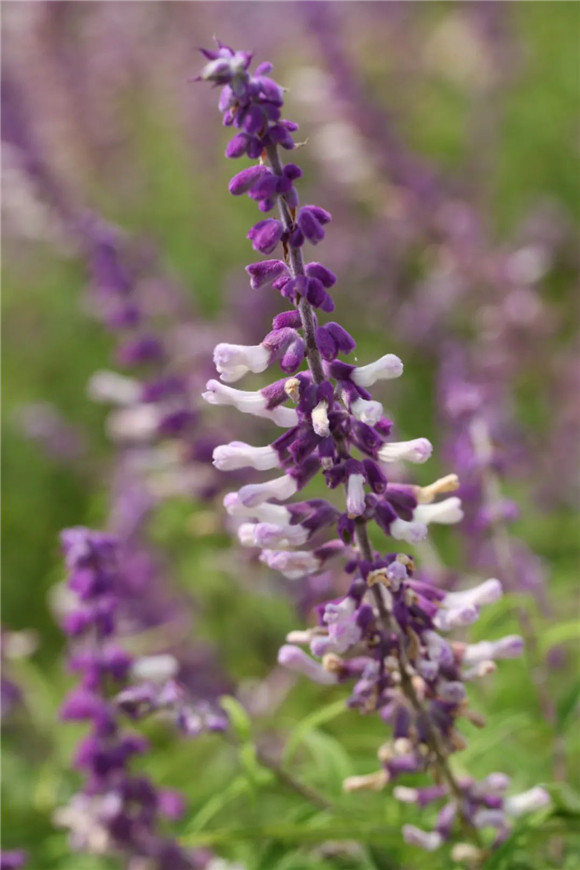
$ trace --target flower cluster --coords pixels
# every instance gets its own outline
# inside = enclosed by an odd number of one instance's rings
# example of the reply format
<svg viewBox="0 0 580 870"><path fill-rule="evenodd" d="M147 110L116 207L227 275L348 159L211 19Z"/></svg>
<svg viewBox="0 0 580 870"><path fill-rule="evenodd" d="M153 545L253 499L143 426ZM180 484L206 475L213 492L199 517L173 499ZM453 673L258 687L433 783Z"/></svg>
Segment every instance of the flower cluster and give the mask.
<svg viewBox="0 0 580 870"><path fill-rule="evenodd" d="M184 809L181 797L175 792L158 790L148 778L130 772L131 758L147 752L147 743L141 736L122 730L114 695L127 679L133 663L131 657L115 643L116 588L118 568L116 539L112 536L79 527L65 530L61 535L67 568L71 605L63 626L73 644L69 663L71 670L80 675L80 684L68 694L60 711L64 721L89 721L92 732L79 744L74 761L75 767L83 772L85 779L82 791L73 796L68 805L56 811L55 822L69 829L71 845L75 849L99 854L122 853L149 858L152 868L189 868L193 866L189 856L174 842L159 833L159 818L177 819Z"/></svg>
<svg viewBox="0 0 580 870"><path fill-rule="evenodd" d="M173 370L170 351L159 332L139 289L139 278L119 231L90 214L78 220L78 229L90 270L94 304L100 317L112 332L120 336L116 352L116 362L121 367L143 372L141 378L137 379L108 371L97 372L91 380L90 391L93 399L112 402L118 409L109 420L109 432L114 439L132 443L146 443L161 438L187 438L195 421L186 378Z"/></svg>
<svg viewBox="0 0 580 870"><path fill-rule="evenodd" d="M444 633L477 620L480 606L494 602L501 594L501 583L493 578L470 590L446 593L415 577L413 558L401 552L378 553L371 544L367 527L372 522L391 538L414 544L426 538L429 523L457 523L463 516L458 497L436 498L458 488L457 476L451 474L425 487L391 482L388 471L394 461L425 462L432 449L426 438L391 442L392 425L368 390L377 382L402 375L402 361L390 353L367 365L355 366L337 358L353 351L356 342L338 322L320 323L320 312L332 312L334 305L330 292L337 279L322 263L304 261L304 242L319 243L331 214L312 205L301 208L294 183L302 174L294 164L282 165L279 148L293 149L296 124L282 119L283 89L267 76L272 66L263 63L250 74L251 56L218 43L216 51L204 52L208 61L199 78L222 86L219 105L226 125L237 129L225 153L233 159L245 155L260 162L234 175L229 191L235 195L247 193L265 213L278 206L279 217L261 221L247 234L255 250L271 255L280 244L282 258L262 260L247 267L252 289L273 288L294 305L274 318L273 329L258 346L218 345L213 356L221 380L209 380L204 397L210 404L234 406L242 412L268 418L286 431L269 445L260 448L236 441L216 447L213 463L223 471L247 467L261 471L278 469L282 474L266 482L246 485L225 497L226 512L240 519L238 534L242 545L262 548L261 560L293 579L320 571L329 559L343 558L352 580L346 596L319 606L317 627L291 633L279 654L279 662L319 683L354 682L349 704L365 713L376 712L392 728L392 740L379 749L380 771L345 781L345 789L379 788L403 774L431 771L437 784L429 799L448 798L433 835L407 826L406 839L432 849L451 836L455 816L479 849L479 828L495 828L497 840L504 835L513 806L531 808L547 801L543 789L504 801L497 777L481 783L456 779L449 766L448 755L466 745L456 726L460 716L483 724L468 702L464 683L493 671L495 660L520 655L523 641L516 636L473 644L448 642ZM319 498L286 503L319 474L330 489L345 488L346 509ZM249 372L260 373L278 363L284 376L258 391L245 391L229 386ZM426 803L422 790L417 790L417 803ZM310 644L310 656L298 644ZM409 789L398 793L411 799Z"/></svg>
<svg viewBox="0 0 580 870"><path fill-rule="evenodd" d="M469 369L466 354L456 346L450 347L441 368L439 379L440 407L448 427L447 452L461 476L461 494L466 514L465 531L472 561L479 567L496 572L502 571L504 586L511 592L526 592L534 595L545 604L545 571L540 559L522 542L511 533L510 525L519 518L518 504L504 496L502 482L517 463L518 458L517 448L510 444L510 430L500 413L502 403L496 381L483 373L477 379Z"/></svg>
<svg viewBox="0 0 580 870"><path fill-rule="evenodd" d="M12 850L8 851L0 851L0 870L19 870L27 864L27 857L25 852L21 850Z"/></svg>

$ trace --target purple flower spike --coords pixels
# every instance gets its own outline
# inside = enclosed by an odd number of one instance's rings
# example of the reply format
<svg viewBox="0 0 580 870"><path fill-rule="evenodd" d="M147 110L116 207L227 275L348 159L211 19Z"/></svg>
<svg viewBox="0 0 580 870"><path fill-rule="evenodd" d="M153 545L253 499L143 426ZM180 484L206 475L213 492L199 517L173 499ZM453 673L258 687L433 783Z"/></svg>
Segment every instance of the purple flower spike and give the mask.
<svg viewBox="0 0 580 870"><path fill-rule="evenodd" d="M3 851L0 852L0 870L19 870L25 866L27 862L27 854L22 850Z"/></svg>
<svg viewBox="0 0 580 870"><path fill-rule="evenodd" d="M210 380L205 398L213 404L232 404L242 411L267 416L287 431L262 448L235 441L216 449L213 462L224 471L247 466L261 471L277 467L279 475L268 481L245 485L225 498L226 511L241 520L237 533L242 545L262 548L261 562L292 580L320 572L328 558L342 558L352 583L345 597L318 605L318 625L291 632L279 652L278 664L321 685L350 685L349 707L377 715L392 732L378 753L380 768L368 775L348 777L344 790L380 789L402 775L431 774L435 783L420 788L396 787L395 798L421 807L442 801L434 831L403 825L404 840L432 852L452 837L460 817L462 830L475 833L471 856L482 859L477 828L493 827L498 843L507 832L510 818L546 802L543 788L504 799L505 782L498 773L481 783L456 777L447 758L465 745L459 729L463 717L480 724L478 714L470 709L465 683L493 672L497 661L521 654L523 643L517 635L472 644L447 641L446 633L477 621L481 607L493 604L501 594L501 584L493 578L477 586L446 593L432 583L415 577L414 557L396 550L398 541L415 546L426 538L431 524L455 524L463 520L461 501L452 493L460 484L454 473L425 486L390 482L391 468L405 462L422 463L429 459L433 445L425 438L391 442L391 424L369 390L403 374L403 363L391 352L365 365L351 365L336 358L355 349L354 338L337 321L323 322L323 313L334 310L329 292L338 278L320 262L305 262L304 245L321 243L332 216L317 205L300 206L295 183L302 175L296 164L283 165L280 149L293 147L294 125L280 118L284 90L260 71L255 75L238 60L235 75L215 58L211 75L228 82L219 104L226 121L244 129L244 119L263 113L264 125L250 123L263 162L233 178L235 192L248 192L263 212L277 206L279 218L259 222L248 234L255 248L269 255L282 240L285 260L265 260L247 267L253 289L271 284L295 307L274 317L273 330L260 344L235 352L228 364L220 350L215 360L221 375L231 379L248 371L263 371L277 359L287 375L254 393L234 390ZM313 478L319 477L333 490L343 489L344 505L340 509L323 499L291 500ZM384 552L376 550L368 531L372 524L392 539ZM240 55L229 51L227 62ZM298 370L304 358L308 369Z"/></svg>
<svg viewBox="0 0 580 870"><path fill-rule="evenodd" d="M187 853L157 830L157 811L169 818L178 818L183 810L183 801L175 792L158 792L152 782L130 771L131 757L148 751L148 744L140 735L123 732L118 716L122 707L110 693L117 683L117 691L126 678L132 660L112 642L110 624L104 632L99 617L104 603L111 617L117 603L116 595L120 588L119 544L114 537L79 527L63 531L61 539L69 573L68 586L73 596L78 585L77 576L87 572L108 577L106 594L93 582L91 595L73 605L83 617L75 622L75 635L78 652L73 651L70 669L80 674L81 684L69 693L61 709L61 717L66 721L89 721L92 729L77 748L73 765L85 775L84 789L72 797L70 803L56 811L54 818L56 824L69 829L73 848L89 851L86 838L99 836L100 852L116 855L120 852L146 861L154 870L165 870L164 855L173 855L171 866L185 869L192 866ZM128 705L128 712L133 716L144 702L149 711L168 702L160 700L165 688L142 690L138 700L133 687L133 703ZM5 867L22 867L15 859L11 864L8 856ZM137 825L129 821L137 817L142 821ZM67 615L69 623L74 610Z"/></svg>

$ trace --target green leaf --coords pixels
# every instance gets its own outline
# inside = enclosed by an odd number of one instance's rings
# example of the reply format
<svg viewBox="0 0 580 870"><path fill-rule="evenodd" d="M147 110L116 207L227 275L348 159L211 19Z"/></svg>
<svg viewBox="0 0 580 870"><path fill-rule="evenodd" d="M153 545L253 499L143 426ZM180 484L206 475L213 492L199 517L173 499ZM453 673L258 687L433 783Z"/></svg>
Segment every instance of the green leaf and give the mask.
<svg viewBox="0 0 580 870"><path fill-rule="evenodd" d="M544 654L552 647L562 643L580 640L580 621L577 617L576 619L558 623L544 629L540 637L540 651Z"/></svg>
<svg viewBox="0 0 580 870"><path fill-rule="evenodd" d="M186 829L186 834L193 834L204 829L212 818L216 815L229 803L247 791L249 787L246 776L238 776L225 788L215 794L201 809L190 822Z"/></svg>
<svg viewBox="0 0 580 870"><path fill-rule="evenodd" d="M557 709L557 717L558 725L561 730L565 730L568 725L570 720L575 717L576 712L580 705L580 679L578 679L572 687L570 691L565 694L558 704Z"/></svg>
<svg viewBox="0 0 580 870"><path fill-rule="evenodd" d="M303 737L303 741L309 749L316 766L315 771L324 786L325 790L340 794L342 790L342 784L345 778L353 774L352 760L341 742L332 736L316 729L310 729Z"/></svg>
<svg viewBox="0 0 580 870"><path fill-rule="evenodd" d="M303 719L294 730L290 736L284 751L283 759L285 764L289 763L293 757L299 746L305 739L308 732L320 725L330 721L343 713L347 711L344 700L341 699L314 712Z"/></svg>
<svg viewBox="0 0 580 870"><path fill-rule="evenodd" d="M551 796L555 809L567 817L575 817L580 821L580 795L567 783L553 783L546 786Z"/></svg>
<svg viewBox="0 0 580 870"><path fill-rule="evenodd" d="M243 743L248 743L251 739L251 729L252 731L251 721L245 709L238 700L231 696L226 695L219 698L219 703L228 715L232 728L239 740Z"/></svg>
<svg viewBox="0 0 580 870"><path fill-rule="evenodd" d="M505 623L515 619L515 615L519 609L525 610L533 622L534 618L534 602L529 595L518 593L509 593L504 595L490 607L483 609L477 622L473 627L473 636L479 638L493 637Z"/></svg>
<svg viewBox="0 0 580 870"><path fill-rule="evenodd" d="M255 747L247 742L246 744L240 747L239 754L240 761L247 776L251 784L254 789L260 786L270 783L273 778L272 772L261 765L257 757Z"/></svg>

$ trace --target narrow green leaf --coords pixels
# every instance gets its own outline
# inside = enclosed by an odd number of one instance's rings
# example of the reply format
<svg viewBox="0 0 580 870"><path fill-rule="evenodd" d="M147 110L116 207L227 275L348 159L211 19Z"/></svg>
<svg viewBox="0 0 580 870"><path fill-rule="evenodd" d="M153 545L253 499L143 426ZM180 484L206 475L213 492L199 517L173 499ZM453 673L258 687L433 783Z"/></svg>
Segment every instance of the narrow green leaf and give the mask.
<svg viewBox="0 0 580 870"><path fill-rule="evenodd" d="M228 715L232 728L239 740L243 743L249 742L251 738L251 722L247 712L238 700L231 696L225 695L220 698L219 702Z"/></svg>
<svg viewBox="0 0 580 870"><path fill-rule="evenodd" d="M576 617L575 619L555 624L544 629L539 639L540 643L540 651L544 654L552 647L562 643L580 640L580 620Z"/></svg>
<svg viewBox="0 0 580 870"><path fill-rule="evenodd" d="M560 701L557 708L557 717L559 728L565 730L572 719L576 719L576 713L580 706L580 679L578 679L571 688Z"/></svg>
<svg viewBox="0 0 580 870"><path fill-rule="evenodd" d="M186 835L193 834L204 829L210 820L222 810L227 804L246 792L249 788L246 776L238 776L225 788L214 795L191 820L186 829Z"/></svg>
<svg viewBox="0 0 580 870"><path fill-rule="evenodd" d="M291 761L295 753L309 731L335 718L341 714L347 711L344 700L341 699L314 712L305 718L299 723L290 736L284 751L284 763L286 764Z"/></svg>

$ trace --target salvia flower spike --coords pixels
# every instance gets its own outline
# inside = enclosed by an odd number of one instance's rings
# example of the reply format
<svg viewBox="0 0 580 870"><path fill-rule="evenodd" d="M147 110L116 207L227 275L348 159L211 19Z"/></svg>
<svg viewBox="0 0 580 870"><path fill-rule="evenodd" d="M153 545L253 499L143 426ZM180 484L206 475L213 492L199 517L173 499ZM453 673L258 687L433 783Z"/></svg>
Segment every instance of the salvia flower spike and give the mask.
<svg viewBox="0 0 580 870"><path fill-rule="evenodd" d="M194 865L190 855L175 842L159 833L160 818L177 819L186 808L179 793L157 789L150 779L131 771L131 759L148 751L147 743L139 734L122 729L119 705L114 694L125 682L132 668L136 668L136 677L151 676L153 663L146 659L134 660L118 645L116 637L116 612L118 604L119 568L118 540L114 536L80 527L63 530L61 539L68 575L67 586L70 597L70 606L64 618L64 629L71 642L69 668L79 676L79 684L69 692L60 710L63 721L90 723L90 732L77 747L74 765L84 776L83 788L55 812L54 822L69 830L70 845L74 850L104 855L124 854L127 858L146 862L154 870L170 867L180 870L192 870ZM168 656L157 657L156 675L166 676Z"/></svg>
<svg viewBox="0 0 580 870"><path fill-rule="evenodd" d="M466 699L465 683L494 671L496 660L520 655L523 643L517 635L474 645L447 640L447 631L476 622L481 607L493 603L503 592L495 577L470 590L448 593L415 578L413 558L401 552L376 552L366 529L373 522L394 541L417 543L426 537L430 523L455 524L463 518L459 499L451 494L437 502L437 495L451 493L459 486L455 474L425 487L389 482L389 466L395 462L426 462L433 450L428 439L390 440L392 425L368 389L381 381L401 376L403 362L392 353L359 367L338 358L353 351L356 342L342 325L321 318L335 309L331 291L338 278L320 262L307 260L307 246L322 242L332 215L315 205L300 206L295 183L303 174L296 164L282 162L281 149L293 151L296 124L283 118L284 89L268 76L272 65L263 63L251 74L251 56L220 44L217 51L203 53L210 59L198 78L222 86L219 104L225 125L236 130L225 156L258 161L238 172L229 184L230 194L250 196L264 215L247 234L254 249L269 258L246 266L253 291L263 293L277 291L291 308L274 317L273 331L252 348L219 344L214 356L220 379L209 381L204 398L212 404L232 404L242 412L269 418L286 430L269 445L254 446L234 441L215 450L213 463L224 471L246 466L262 472L274 468L276 477L229 494L224 502L229 514L243 518L238 534L243 545L262 548L261 561L292 579L322 571L329 560L343 557L353 580L345 597L318 606L318 627L291 633L279 653L280 664L320 684L350 684L349 706L381 717L391 736L378 750L378 769L370 775L351 777L344 782L345 790L380 789L404 775L429 772L436 784L422 789L396 785L394 797L421 807L436 802L443 804L432 832L405 824L402 832L405 840L431 852L461 831L454 853L460 860L483 857L489 839L481 833L491 828L496 845L508 834L511 818L546 804L549 796L541 787L507 798L508 777L495 772L480 782L454 775L448 757L466 744L457 727L460 718L484 724ZM321 498L290 502L315 475L322 475L329 488L343 487L346 498L342 511ZM225 386L250 371L260 372L278 365L283 376L255 393Z"/></svg>

